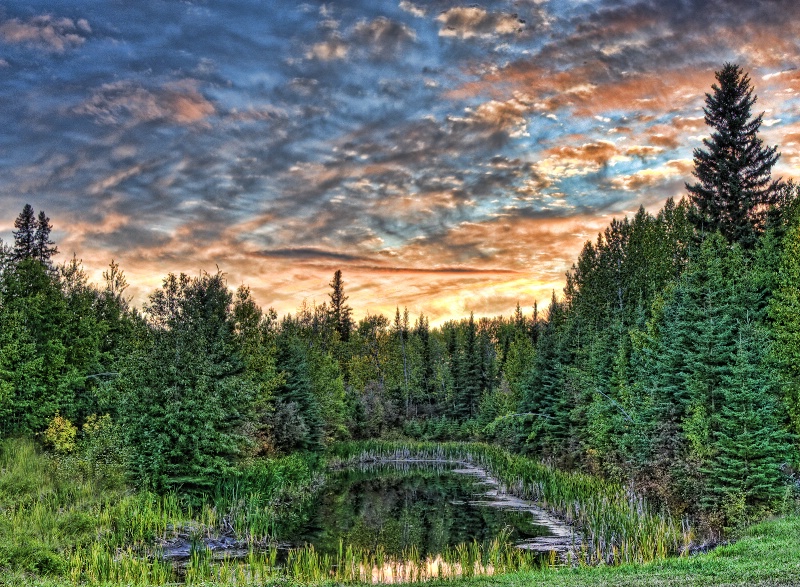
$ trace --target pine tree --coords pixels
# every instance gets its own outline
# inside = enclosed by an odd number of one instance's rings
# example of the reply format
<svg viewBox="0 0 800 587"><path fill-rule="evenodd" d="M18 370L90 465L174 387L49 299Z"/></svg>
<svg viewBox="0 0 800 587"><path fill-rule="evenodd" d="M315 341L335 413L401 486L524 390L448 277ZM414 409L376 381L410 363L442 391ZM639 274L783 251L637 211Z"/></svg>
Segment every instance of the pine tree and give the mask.
<svg viewBox="0 0 800 587"><path fill-rule="evenodd" d="M409 316L408 309L404 308L402 319L398 307L396 309L396 313L394 325L394 335L399 338L402 363L403 383L403 394L405 406L405 415L409 418L411 400L409 382L409 363L407 354L406 343L409 333Z"/></svg>
<svg viewBox="0 0 800 587"><path fill-rule="evenodd" d="M26 204L14 223L14 227L18 230L13 231L14 240L13 257L15 261L32 258L35 256L35 251L37 224L33 208L30 204Z"/></svg>
<svg viewBox="0 0 800 587"><path fill-rule="evenodd" d="M50 220L46 215L44 211L40 211L38 217L36 224L36 230L34 236L33 257L43 263L48 264L52 255L58 253L58 248L52 245L56 244L50 238L50 234L52 227Z"/></svg>
<svg viewBox="0 0 800 587"><path fill-rule="evenodd" d="M330 318L333 323L334 328L339 334L341 342L348 342L353 327L352 310L346 303L348 298L345 294L341 270L336 270L332 282L329 284L332 289L330 296L331 301L330 312Z"/></svg>
<svg viewBox="0 0 800 587"><path fill-rule="evenodd" d="M481 393L482 365L478 335L473 313L471 313L467 326L466 335L463 350L463 362L462 366L464 370L463 385L463 396L461 400L462 413L465 418L470 418L476 414Z"/></svg>
<svg viewBox="0 0 800 587"><path fill-rule="evenodd" d="M234 318L232 314L232 297L222 273L191 279L184 275L166 277L161 289L151 295L147 310L150 323L139 344L124 360L118 377L111 383L119 400L119 420L132 453L130 464L134 478L142 486L160 491L167 489L208 489L220 476L232 470L233 463L247 443L245 432L258 389L246 375L234 336Z"/></svg>
<svg viewBox="0 0 800 587"><path fill-rule="evenodd" d="M700 182L686 185L693 205L691 219L701 234L718 230L731 242L737 242L745 248L753 248L763 227L768 208L777 202L779 182L771 180L771 170L778 158L777 147L764 147L758 134L763 114L751 119L751 108L756 101L749 77L736 64L726 63L715 75L719 85L713 84L713 94L706 94L705 122L714 129L710 138L704 140L705 149L698 148L694 150L695 175Z"/></svg>
<svg viewBox="0 0 800 587"><path fill-rule="evenodd" d="M317 399L314 394L306 350L301 340L296 337L285 324L278 338L276 362L277 369L283 374L283 380L274 393L276 402L273 420L273 435L277 447L285 451L298 450L318 450L322 448L324 428L324 422Z"/></svg>
<svg viewBox="0 0 800 587"><path fill-rule="evenodd" d="M415 333L419 346L420 364L420 390L422 396L432 402L436 387L434 361L432 356L429 321L422 313L416 321Z"/></svg>
<svg viewBox="0 0 800 587"><path fill-rule="evenodd" d="M734 364L730 374L723 379L723 401L721 407L713 416L715 423L714 444L715 452L707 468L709 495L706 499L707 505L718 507L725 498L738 497L744 500L745 506L754 507L773 504L784 492L783 475L779 467L787 461L790 452L786 433L780 428L776 381L762 362L769 345L763 334L751 324L747 324L740 330Z"/></svg>
<svg viewBox="0 0 800 587"><path fill-rule="evenodd" d="M769 314L773 321L772 329L776 344L771 349L785 381L784 388L784 399L794 434L800 435L800 227L796 226L790 229L784 240L784 249L777 276L777 284L773 295L769 303Z"/></svg>

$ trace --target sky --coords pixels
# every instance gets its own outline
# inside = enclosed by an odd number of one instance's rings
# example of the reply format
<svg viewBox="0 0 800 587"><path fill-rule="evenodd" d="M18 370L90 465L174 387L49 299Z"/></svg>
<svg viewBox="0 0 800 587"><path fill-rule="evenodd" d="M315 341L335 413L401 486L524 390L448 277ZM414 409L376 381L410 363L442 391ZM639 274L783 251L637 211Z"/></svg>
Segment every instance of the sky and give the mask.
<svg viewBox="0 0 800 587"><path fill-rule="evenodd" d="M433 324L455 317L509 315L518 302L526 313L563 289L565 275L583 246L610 222L641 207L656 212L668 197L682 198L692 177L692 152L709 132L703 121L703 101L723 63L736 62L749 72L758 99L753 112L764 113L762 138L783 153L774 174L788 179L800 174L800 3L795 0L646 0L642 1L526 0L487 2L376 0L329 2L136 0L0 1L0 238L9 243L14 220L26 202L49 215L62 262L76 254L95 283L113 258L125 270L134 304L142 304L168 273L225 272L230 286L248 285L259 304L284 313L327 301L333 272L339 268L356 317L408 308L413 317L424 311Z"/></svg>

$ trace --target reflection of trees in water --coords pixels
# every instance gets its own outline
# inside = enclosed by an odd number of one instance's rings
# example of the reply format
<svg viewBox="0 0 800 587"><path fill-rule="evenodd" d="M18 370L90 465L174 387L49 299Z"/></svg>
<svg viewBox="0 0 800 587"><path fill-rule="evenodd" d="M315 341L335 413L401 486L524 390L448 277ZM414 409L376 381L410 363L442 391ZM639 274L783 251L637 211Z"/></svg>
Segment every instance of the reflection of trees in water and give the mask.
<svg viewBox="0 0 800 587"><path fill-rule="evenodd" d="M374 551L380 545L387 554L396 555L413 546L423 555L441 552L446 547L477 540L486 544L499 535L504 528L509 528L511 541L547 534L547 530L533 525L533 516L528 512L515 512L494 507L469 504L471 500L481 499L487 488L471 476L454 473L443 467L407 466L399 467L378 467L360 471L344 471L332 477L317 503L316 511L311 511L309 524L295 535L299 540L314 544L320 553L336 553L341 542Z"/></svg>

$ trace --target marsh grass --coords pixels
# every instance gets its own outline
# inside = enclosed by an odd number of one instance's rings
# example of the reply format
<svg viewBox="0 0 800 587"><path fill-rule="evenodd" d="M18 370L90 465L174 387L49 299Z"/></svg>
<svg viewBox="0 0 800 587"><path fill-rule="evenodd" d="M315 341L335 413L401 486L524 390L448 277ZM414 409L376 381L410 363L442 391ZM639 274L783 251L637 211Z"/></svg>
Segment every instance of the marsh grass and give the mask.
<svg viewBox="0 0 800 587"><path fill-rule="evenodd" d="M484 468L500 481L508 492L539 504L575 529L575 556L580 564L616 564L643 563L687 552L696 535L688 520L677 518L648 504L645 499L623 486L583 474L562 472L522 456L514 455L495 446L476 443L417 443L366 441L355 443L342 443L333 447L329 459L329 467L353 466L359 463L399 460L420 460L464 462Z"/></svg>
<svg viewBox="0 0 800 587"><path fill-rule="evenodd" d="M226 534L252 544L266 543L272 539L276 528L285 517L291 518L313 498L314 490L321 482L321 475L314 470L313 463L296 456L273 462L262 462L234 477L220 480L213 492L202 496L184 496L173 493L160 496L147 492L131 493L122 483L109 487L107 475L101 481L73 458L56 458L40 451L32 441L25 439L8 439L0 443L0 571L28 573L41 577L52 576L69 577L72 581L93 584L161 584L179 579L172 564L158 557L158 547L180 537L199 542L204 538ZM204 558L194 553L195 560L189 562L187 574L207 575Z"/></svg>
<svg viewBox="0 0 800 587"><path fill-rule="evenodd" d="M161 585L173 583L235 585L251 585L280 582L319 583L417 582L433 579L461 580L554 566L560 561L515 548L502 535L489 544L460 544L428 558L411 548L395 556L342 544L334 554L320 553L310 546L281 553L274 545L274 536L302 520L302 511L322 483L321 464L293 456L279 461L254 463L239 475L220 481L214 491L204 496L156 495L147 492L131 493L120 484L111 486L39 451L32 441L8 440L0 443L0 569L25 576L60 578L78 585ZM539 503L576 528L575 562L581 565L643 563L683 552L694 536L689 524L656 510L625 488L584 475L566 474L488 445L370 442L338 444L328 453L328 466L339 467L398 460L454 461L474 464L489 471L510 492ZM244 559L216 559L205 547L203 538L229 534L251 546ZM160 557L159 546L186 537L195 545L187 562L177 565Z"/></svg>

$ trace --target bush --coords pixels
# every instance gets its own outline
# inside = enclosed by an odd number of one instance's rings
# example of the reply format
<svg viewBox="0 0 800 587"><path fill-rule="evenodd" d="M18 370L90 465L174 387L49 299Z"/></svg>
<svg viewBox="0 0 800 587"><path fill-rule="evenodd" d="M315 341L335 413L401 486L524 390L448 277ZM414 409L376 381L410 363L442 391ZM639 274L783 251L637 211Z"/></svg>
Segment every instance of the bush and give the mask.
<svg viewBox="0 0 800 587"><path fill-rule="evenodd" d="M65 573L67 569L67 561L60 555L54 552L38 541L32 540L26 540L19 543L10 543L0 544L0 568L9 568L41 575L57 575Z"/></svg>
<svg viewBox="0 0 800 587"><path fill-rule="evenodd" d="M59 453L65 454L73 452L76 447L77 428L66 418L62 417L58 411L50 422L44 433L45 443Z"/></svg>

